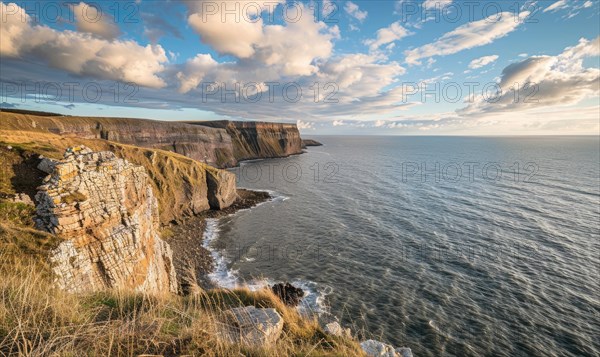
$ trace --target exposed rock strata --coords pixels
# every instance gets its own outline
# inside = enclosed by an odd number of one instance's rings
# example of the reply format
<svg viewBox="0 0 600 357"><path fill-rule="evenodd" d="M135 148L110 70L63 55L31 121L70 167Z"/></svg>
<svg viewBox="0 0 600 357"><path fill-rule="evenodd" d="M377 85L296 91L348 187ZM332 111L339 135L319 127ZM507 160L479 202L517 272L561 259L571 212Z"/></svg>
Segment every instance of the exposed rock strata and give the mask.
<svg viewBox="0 0 600 357"><path fill-rule="evenodd" d="M118 158L111 152L94 152L84 147L76 147L65 154L65 159L55 164L49 177L36 196L38 228L58 235L66 239L50 254L58 286L68 291L77 292L102 289L111 287L128 288L146 292L177 292L177 283L170 247L157 235L159 223L158 207L149 178L144 168Z"/></svg>
<svg viewBox="0 0 600 357"><path fill-rule="evenodd" d="M225 129L231 137L234 155L237 161L265 158L284 157L302 153L302 140L296 124L260 122L224 121L210 121L206 122L189 122L190 124Z"/></svg>

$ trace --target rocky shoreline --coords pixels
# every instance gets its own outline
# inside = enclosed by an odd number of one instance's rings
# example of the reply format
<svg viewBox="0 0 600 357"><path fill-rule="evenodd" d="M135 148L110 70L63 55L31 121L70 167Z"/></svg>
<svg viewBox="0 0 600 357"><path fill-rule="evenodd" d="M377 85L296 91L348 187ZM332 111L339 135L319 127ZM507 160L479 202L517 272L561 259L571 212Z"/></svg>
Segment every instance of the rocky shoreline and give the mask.
<svg viewBox="0 0 600 357"><path fill-rule="evenodd" d="M169 243L174 254L174 266L180 281L180 286L183 294L187 293L192 279L203 288L215 288L214 284L208 278L208 274L214 270L214 262L212 257L210 251L203 247L204 235L206 228L206 219L213 218L219 218L227 216L240 210L252 208L261 203L271 199L271 195L267 192L242 189L237 190L238 199L229 207L219 210L213 210L205 211L193 217L188 218L169 227L163 228L163 239Z"/></svg>

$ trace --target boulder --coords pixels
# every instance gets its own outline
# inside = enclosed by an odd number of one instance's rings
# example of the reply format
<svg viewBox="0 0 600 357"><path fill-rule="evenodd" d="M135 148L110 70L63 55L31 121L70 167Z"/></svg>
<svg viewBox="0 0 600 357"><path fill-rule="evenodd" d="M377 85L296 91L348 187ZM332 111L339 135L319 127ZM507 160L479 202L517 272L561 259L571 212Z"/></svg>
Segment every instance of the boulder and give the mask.
<svg viewBox="0 0 600 357"><path fill-rule="evenodd" d="M275 343L282 333L284 323L283 319L275 309L271 308L256 308L252 306L229 309L225 312L226 328L224 336L234 343L241 343L253 346L258 347Z"/></svg>
<svg viewBox="0 0 600 357"><path fill-rule="evenodd" d="M406 347L400 347L396 349L397 354L403 357L413 357L412 351L410 348Z"/></svg>
<svg viewBox="0 0 600 357"><path fill-rule="evenodd" d="M348 328L342 328L340 324L336 321L325 324L324 329L325 332L331 335L341 337L345 337L350 338L351 336L351 330Z"/></svg>
<svg viewBox="0 0 600 357"><path fill-rule="evenodd" d="M16 193L14 197L8 200L9 201L15 203L20 203L33 206L35 205L33 201L27 194L23 193Z"/></svg>
<svg viewBox="0 0 600 357"><path fill-rule="evenodd" d="M37 169L47 174L51 174L54 170L55 167L58 162L58 161L47 158L41 157L41 160L37 166Z"/></svg>
<svg viewBox="0 0 600 357"><path fill-rule="evenodd" d="M361 347L366 354L370 357L413 357L412 352L410 348L402 347L396 349L392 346L379 341L373 340L368 340L360 343Z"/></svg>
<svg viewBox="0 0 600 357"><path fill-rule="evenodd" d="M272 290L275 295L279 297L286 305L291 306L296 306L300 303L302 298L304 295L304 291L300 288L295 287L289 283L279 283L272 286Z"/></svg>
<svg viewBox="0 0 600 357"><path fill-rule="evenodd" d="M236 179L235 174L222 170L214 170L207 169L206 173L208 192L207 192L209 204L211 209L220 210L229 207L238 198L236 188Z"/></svg>

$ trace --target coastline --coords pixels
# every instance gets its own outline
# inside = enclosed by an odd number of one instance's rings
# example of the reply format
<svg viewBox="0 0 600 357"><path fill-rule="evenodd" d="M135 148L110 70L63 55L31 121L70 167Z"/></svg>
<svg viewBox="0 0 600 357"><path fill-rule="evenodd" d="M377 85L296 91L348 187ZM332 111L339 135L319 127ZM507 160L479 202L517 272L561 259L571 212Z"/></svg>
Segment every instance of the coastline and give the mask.
<svg viewBox="0 0 600 357"><path fill-rule="evenodd" d="M175 225L163 228L163 237L169 244L173 252L174 266L180 281L181 292L186 295L189 291L190 279L194 279L202 288L214 288L219 287L210 280L209 275L215 268L215 261L210 250L205 247L204 243L207 224L211 220L217 220L243 210L251 208L274 198L269 192L244 189L237 189L239 198L230 207L220 210L213 210L205 211L193 217L189 217Z"/></svg>

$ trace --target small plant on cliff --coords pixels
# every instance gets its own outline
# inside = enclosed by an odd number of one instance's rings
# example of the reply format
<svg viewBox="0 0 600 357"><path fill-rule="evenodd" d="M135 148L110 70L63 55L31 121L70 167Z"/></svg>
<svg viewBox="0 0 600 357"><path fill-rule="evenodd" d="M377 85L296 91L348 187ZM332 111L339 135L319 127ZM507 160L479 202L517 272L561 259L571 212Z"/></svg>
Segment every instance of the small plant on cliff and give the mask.
<svg viewBox="0 0 600 357"><path fill-rule="evenodd" d="M61 201L62 203L71 204L77 202L83 202L87 200L87 196L77 191L61 197Z"/></svg>

